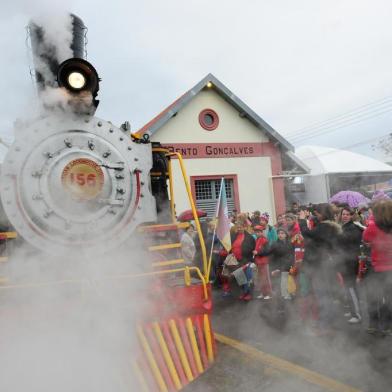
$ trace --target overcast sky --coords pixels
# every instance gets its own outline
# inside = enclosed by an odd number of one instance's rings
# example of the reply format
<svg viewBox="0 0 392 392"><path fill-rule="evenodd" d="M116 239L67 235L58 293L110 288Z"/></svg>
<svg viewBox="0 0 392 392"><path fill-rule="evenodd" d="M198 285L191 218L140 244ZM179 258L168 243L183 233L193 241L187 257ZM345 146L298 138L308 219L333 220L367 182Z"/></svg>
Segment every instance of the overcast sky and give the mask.
<svg viewBox="0 0 392 392"><path fill-rule="evenodd" d="M104 0L66 0L66 9L80 16L88 27L88 60L94 64L102 78L98 116L119 124L126 120L131 122L133 130L137 130L165 107L211 72L267 122L296 145L315 144L336 147L347 147L355 151L374 155L370 147L379 137L392 131L392 2L388 0L296 0L244 0L240 1L220 0L170 0L164 1ZM29 110L34 91L29 72L29 54L26 45L25 27L30 17L41 13L57 14L66 10L55 0L2 0L0 19L1 76L0 136L7 140L12 139L12 122ZM328 120L341 115L322 127L301 129L312 124Z"/></svg>

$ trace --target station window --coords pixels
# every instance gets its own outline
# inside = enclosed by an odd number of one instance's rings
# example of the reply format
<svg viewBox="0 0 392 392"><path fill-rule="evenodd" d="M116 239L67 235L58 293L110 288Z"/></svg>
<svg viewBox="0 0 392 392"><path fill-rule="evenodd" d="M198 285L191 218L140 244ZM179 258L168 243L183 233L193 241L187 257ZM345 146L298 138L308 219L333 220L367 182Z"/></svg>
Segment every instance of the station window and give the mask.
<svg viewBox="0 0 392 392"><path fill-rule="evenodd" d="M216 206L218 201L221 181L221 178L216 178L212 179L192 179L192 187L194 191L194 196L196 203L196 207L206 212L208 217L214 217L215 213ZM225 185L229 214L233 211L236 207L234 180L233 178L226 178L225 181Z"/></svg>
<svg viewBox="0 0 392 392"><path fill-rule="evenodd" d="M209 131L215 130L218 127L219 123L219 119L218 115L214 110L210 109L205 109L200 112L199 117L199 122L202 127L203 128Z"/></svg>

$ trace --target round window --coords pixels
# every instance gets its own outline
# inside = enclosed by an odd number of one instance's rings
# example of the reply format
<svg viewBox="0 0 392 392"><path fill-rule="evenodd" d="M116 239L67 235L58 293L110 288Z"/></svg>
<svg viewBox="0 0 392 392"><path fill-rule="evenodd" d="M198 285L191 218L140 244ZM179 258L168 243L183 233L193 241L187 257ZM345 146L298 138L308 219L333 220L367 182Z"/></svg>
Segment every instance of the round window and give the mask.
<svg viewBox="0 0 392 392"><path fill-rule="evenodd" d="M209 131L215 130L218 127L219 123L219 118L217 114L214 110L210 109L206 109L202 111L201 111L199 115L199 122L201 126L205 129Z"/></svg>

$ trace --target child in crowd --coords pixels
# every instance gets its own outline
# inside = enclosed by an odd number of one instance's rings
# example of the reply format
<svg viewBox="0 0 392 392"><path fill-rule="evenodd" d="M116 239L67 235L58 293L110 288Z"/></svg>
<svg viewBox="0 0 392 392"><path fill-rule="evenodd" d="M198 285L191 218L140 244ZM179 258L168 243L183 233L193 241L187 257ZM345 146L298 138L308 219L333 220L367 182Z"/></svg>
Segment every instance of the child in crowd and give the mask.
<svg viewBox="0 0 392 392"><path fill-rule="evenodd" d="M285 299L291 299L288 289L288 280L290 268L293 266L295 261L294 256L294 249L287 232L283 229L277 229L278 240L265 248L261 253L261 256L269 256L270 262L269 262L271 270L271 276L276 278L280 276L280 288L273 291L280 292L280 295Z"/></svg>
<svg viewBox="0 0 392 392"><path fill-rule="evenodd" d="M288 213L285 217L287 232L289 238L293 246L295 254L295 262L300 263L302 262L304 254L304 239L301 233L300 227L296 215ZM298 264L297 265L294 267L298 267Z"/></svg>
<svg viewBox="0 0 392 392"><path fill-rule="evenodd" d="M265 211L260 217L260 225L263 229L263 233L265 237L269 242L270 243L274 243L277 239L277 234L276 230L273 226L269 225L269 214Z"/></svg>
<svg viewBox="0 0 392 392"><path fill-rule="evenodd" d="M256 297L259 299L270 299L272 292L272 288L268 263L268 257L262 255L262 254L266 247L268 241L264 234L265 227L258 225L254 227L254 232L256 236L256 241L254 251L253 249L254 260L258 270L258 287L260 294Z"/></svg>
<svg viewBox="0 0 392 392"><path fill-rule="evenodd" d="M276 231L277 230L281 228L285 229L286 227L285 214L279 214L277 217L277 222L275 226Z"/></svg>

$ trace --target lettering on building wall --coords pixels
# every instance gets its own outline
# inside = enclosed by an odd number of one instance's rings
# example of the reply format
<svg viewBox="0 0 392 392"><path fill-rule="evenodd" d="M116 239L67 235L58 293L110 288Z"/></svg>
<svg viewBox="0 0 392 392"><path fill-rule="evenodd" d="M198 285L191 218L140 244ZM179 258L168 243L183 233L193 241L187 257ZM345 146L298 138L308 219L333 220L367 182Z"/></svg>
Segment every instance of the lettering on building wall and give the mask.
<svg viewBox="0 0 392 392"><path fill-rule="evenodd" d="M223 143L203 144L190 143L186 144L168 144L162 145L170 151L180 153L185 159L210 158L219 158L242 157L258 157L268 155L263 152L263 143Z"/></svg>
<svg viewBox="0 0 392 392"><path fill-rule="evenodd" d="M205 147L205 151L207 155L242 155L250 155L254 153L254 148L252 147L246 147L215 147L210 145L206 145Z"/></svg>

